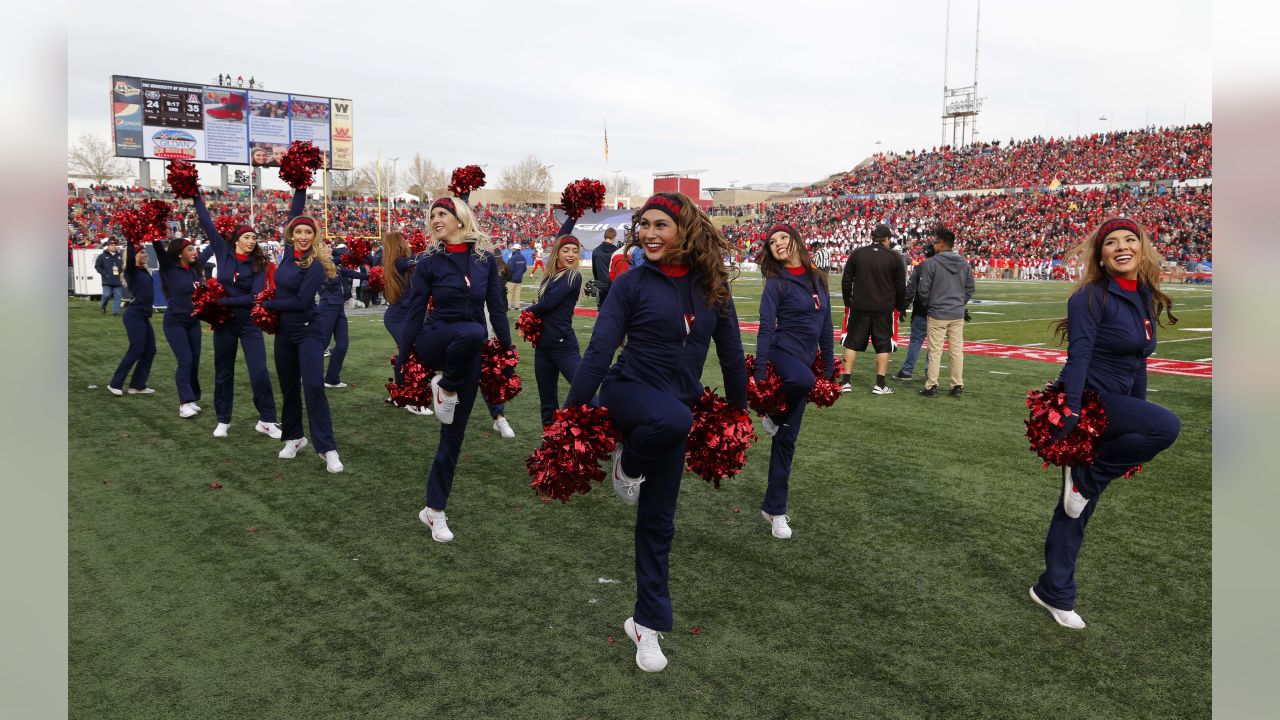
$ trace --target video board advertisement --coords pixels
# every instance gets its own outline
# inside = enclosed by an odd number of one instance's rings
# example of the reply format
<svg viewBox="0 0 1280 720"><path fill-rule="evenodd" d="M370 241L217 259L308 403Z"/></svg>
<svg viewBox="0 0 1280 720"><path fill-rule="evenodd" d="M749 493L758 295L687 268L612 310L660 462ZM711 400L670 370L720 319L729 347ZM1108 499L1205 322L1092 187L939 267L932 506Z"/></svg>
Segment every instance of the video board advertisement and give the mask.
<svg viewBox="0 0 1280 720"><path fill-rule="evenodd" d="M348 170L354 167L351 100L230 87L195 84L116 75L111 78L114 153L121 157L277 166L292 141L308 140L324 153L326 168Z"/></svg>

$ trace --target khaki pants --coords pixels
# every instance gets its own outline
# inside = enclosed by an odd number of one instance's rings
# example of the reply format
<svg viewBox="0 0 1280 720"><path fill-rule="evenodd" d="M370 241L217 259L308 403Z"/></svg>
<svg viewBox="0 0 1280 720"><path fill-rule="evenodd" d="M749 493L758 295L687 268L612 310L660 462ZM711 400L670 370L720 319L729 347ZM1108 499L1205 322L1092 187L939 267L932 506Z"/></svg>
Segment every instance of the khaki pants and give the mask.
<svg viewBox="0 0 1280 720"><path fill-rule="evenodd" d="M964 319L942 320L929 317L927 321L928 357L925 387L929 388L937 386L944 340L948 343L949 367L952 387L963 385L963 333Z"/></svg>
<svg viewBox="0 0 1280 720"><path fill-rule="evenodd" d="M509 282L506 284L507 294L507 305L509 311L518 311L521 295L522 283L518 282Z"/></svg>

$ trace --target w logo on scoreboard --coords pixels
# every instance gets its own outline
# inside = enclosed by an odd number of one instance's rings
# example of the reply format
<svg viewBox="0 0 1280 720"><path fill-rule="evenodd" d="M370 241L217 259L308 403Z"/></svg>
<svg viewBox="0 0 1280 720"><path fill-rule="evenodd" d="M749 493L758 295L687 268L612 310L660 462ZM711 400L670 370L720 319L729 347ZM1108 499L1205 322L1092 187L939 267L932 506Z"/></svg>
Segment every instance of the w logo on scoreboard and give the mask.
<svg viewBox="0 0 1280 720"><path fill-rule="evenodd" d="M351 111L351 106L349 102L342 102L334 101L333 106L334 112L340 114L349 114Z"/></svg>

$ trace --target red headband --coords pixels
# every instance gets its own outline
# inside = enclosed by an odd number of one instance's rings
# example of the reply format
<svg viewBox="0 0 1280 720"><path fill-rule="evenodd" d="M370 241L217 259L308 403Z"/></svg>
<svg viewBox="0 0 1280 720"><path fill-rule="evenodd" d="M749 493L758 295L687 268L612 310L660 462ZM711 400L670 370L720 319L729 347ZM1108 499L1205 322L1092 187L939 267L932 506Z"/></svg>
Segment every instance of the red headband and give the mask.
<svg viewBox="0 0 1280 720"><path fill-rule="evenodd" d="M683 207L681 202L674 196L666 193L660 193L654 195L646 201L645 205L641 209L641 216L645 212L651 209L657 209L667 214L674 220L679 221L679 215Z"/></svg>
<svg viewBox="0 0 1280 720"><path fill-rule="evenodd" d="M1128 230L1138 237L1142 235L1140 228L1135 222L1127 218L1113 218L1103 223L1098 232L1097 237L1100 241L1117 230Z"/></svg>
<svg viewBox="0 0 1280 720"><path fill-rule="evenodd" d="M575 237L571 235L565 235L558 240L562 246L565 245L572 244L577 245L581 247L580 241Z"/></svg>
<svg viewBox="0 0 1280 720"><path fill-rule="evenodd" d="M798 242L801 238L794 228L790 224L784 223L778 223L771 227L766 234L766 240L771 239L773 235L779 232L785 232L789 234L792 239Z"/></svg>
<svg viewBox="0 0 1280 720"><path fill-rule="evenodd" d="M305 226L310 227L313 231L317 231L317 225L314 219L308 216L302 215L291 220L286 227L286 237L292 234L293 229L299 226Z"/></svg>
<svg viewBox="0 0 1280 720"><path fill-rule="evenodd" d="M457 210L452 198L446 197L442 197L434 201L431 205L428 211L428 214L437 207L441 207L445 209L456 217L457 217Z"/></svg>

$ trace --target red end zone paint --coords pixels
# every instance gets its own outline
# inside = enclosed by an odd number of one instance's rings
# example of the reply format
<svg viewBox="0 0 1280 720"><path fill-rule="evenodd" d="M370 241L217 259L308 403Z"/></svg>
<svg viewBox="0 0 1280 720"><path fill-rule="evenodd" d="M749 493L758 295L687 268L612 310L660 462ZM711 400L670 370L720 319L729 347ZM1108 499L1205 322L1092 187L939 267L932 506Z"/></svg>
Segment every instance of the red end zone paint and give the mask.
<svg viewBox="0 0 1280 720"><path fill-rule="evenodd" d="M1066 358L1065 350L1046 348L1035 348L1012 345L967 342L964 349L966 354L1022 360L1029 360L1065 364ZM1146 365L1149 373L1211 379L1212 375L1212 363L1166 360L1151 357ZM575 308L575 315L594 318L599 314L596 308ZM759 322L740 322L741 331L747 333L758 333ZM839 343L839 333L835 332L834 339Z"/></svg>

